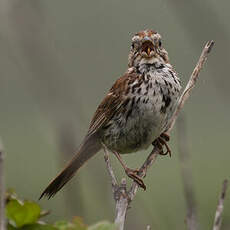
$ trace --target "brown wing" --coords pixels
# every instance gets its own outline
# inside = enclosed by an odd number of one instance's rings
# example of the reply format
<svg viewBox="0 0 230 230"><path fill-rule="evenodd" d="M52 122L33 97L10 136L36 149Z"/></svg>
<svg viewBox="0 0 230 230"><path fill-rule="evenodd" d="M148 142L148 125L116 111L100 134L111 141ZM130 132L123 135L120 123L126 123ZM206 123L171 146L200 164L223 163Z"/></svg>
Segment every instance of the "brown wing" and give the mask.
<svg viewBox="0 0 230 230"><path fill-rule="evenodd" d="M88 131L88 135L92 134L107 124L110 119L114 116L114 114L120 111L125 103L127 103L127 99L125 99L125 97L128 93L130 89L129 86L132 83L137 79L138 75L135 73L126 73L126 74L119 78L112 87L109 91L107 95L98 107L94 115L92 120Z"/></svg>

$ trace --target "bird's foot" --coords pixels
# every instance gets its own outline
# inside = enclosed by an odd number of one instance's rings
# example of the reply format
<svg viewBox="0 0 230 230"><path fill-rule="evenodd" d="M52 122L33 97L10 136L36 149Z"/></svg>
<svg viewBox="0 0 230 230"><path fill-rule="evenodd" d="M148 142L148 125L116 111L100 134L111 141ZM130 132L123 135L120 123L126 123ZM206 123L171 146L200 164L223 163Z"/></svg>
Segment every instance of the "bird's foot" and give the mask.
<svg viewBox="0 0 230 230"><path fill-rule="evenodd" d="M135 181L139 186L145 190L146 190L146 187L141 177L138 175L139 171L138 169L134 169L126 168L125 171L128 177L129 177Z"/></svg>
<svg viewBox="0 0 230 230"><path fill-rule="evenodd" d="M154 146L159 148L160 149L160 153L158 154L163 155L168 155L168 153L171 158L171 151L167 143L170 139L170 136L168 134L164 133L162 133L153 143ZM163 150L164 145L166 148L166 152L164 152L164 148Z"/></svg>
<svg viewBox="0 0 230 230"><path fill-rule="evenodd" d="M139 169L131 169L126 166L126 165L123 161L119 153L115 152L113 152L114 154L117 158L121 164L125 171L126 175L135 181L139 186L145 190L146 190L146 187L142 179L138 174L139 174Z"/></svg>

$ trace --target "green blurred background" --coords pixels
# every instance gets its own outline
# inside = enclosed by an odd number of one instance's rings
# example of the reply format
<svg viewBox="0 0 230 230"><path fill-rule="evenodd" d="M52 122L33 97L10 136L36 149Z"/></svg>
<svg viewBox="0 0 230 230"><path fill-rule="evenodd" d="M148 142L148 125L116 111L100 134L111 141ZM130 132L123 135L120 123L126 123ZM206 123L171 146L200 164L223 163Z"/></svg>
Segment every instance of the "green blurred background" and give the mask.
<svg viewBox="0 0 230 230"><path fill-rule="evenodd" d="M113 83L127 69L127 59L132 35L139 30L150 28L158 31L163 36L163 46L167 49L171 61L185 85L206 41L212 39L216 42L213 50L203 70L199 81L184 109L191 157L190 166L191 166L200 224L203 229L211 229L222 180L230 176L229 124L230 110L229 101L230 97L229 86L230 82L229 71L230 15L229 17L230 2L213 0L172 0L139 1L103 0L92 1L86 0L70 0L66 1L56 0L2 0L0 4L0 134L7 152L6 161L6 173L7 187L13 187L21 197L37 200L42 190L71 157L87 131L90 120L97 106ZM148 223L155 229L185 229L186 208L183 190L180 162L178 158L177 134L175 128L170 143L173 153L172 158L160 157L150 170L145 180L147 192L139 191L127 215L127 229L144 229ZM53 211L47 220L70 219L74 216L82 216L88 224L104 219L113 220L114 208L110 182L101 152L84 167L65 188L49 201L43 199L40 203L44 208ZM143 152L123 157L130 167L139 167L151 149ZM230 229L230 190L225 204L223 229ZM112 163L119 178L125 175L121 167L112 155Z"/></svg>

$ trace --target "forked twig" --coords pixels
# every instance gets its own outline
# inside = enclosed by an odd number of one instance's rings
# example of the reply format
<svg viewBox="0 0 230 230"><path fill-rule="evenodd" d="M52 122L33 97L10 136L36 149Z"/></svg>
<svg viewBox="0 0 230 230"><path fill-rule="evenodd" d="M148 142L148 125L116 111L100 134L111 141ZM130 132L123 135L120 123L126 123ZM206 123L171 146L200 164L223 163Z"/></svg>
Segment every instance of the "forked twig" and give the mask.
<svg viewBox="0 0 230 230"><path fill-rule="evenodd" d="M189 80L184 90L179 99L177 107L173 115L169 125L166 133L169 134L171 131L174 125L180 111L184 105L185 102L189 97L192 89L195 85L198 78L200 72L214 44L214 41L208 41L203 49L203 50L196 66L193 71ZM118 193L113 189L116 205L116 213L115 222L119 224L119 230L124 230L124 225L126 214L127 209L130 203L134 198L138 189L139 185L135 182L133 182L129 191L126 191L126 186L124 190L124 185L118 186L118 192L120 187L123 192L121 192L119 197L115 196L120 193ZM154 147L152 151L147 158L144 163L141 167L138 175L143 178L146 174L148 169L155 161L161 150L157 147ZM114 183L114 179L112 175L114 175L108 156L107 155L106 162L107 168L112 180L112 184Z"/></svg>
<svg viewBox="0 0 230 230"><path fill-rule="evenodd" d="M112 184L112 188L114 194L117 189L118 185L116 178L112 169L111 162L110 164L109 156L107 148L103 145L104 151L104 159L106 163L108 172L111 178Z"/></svg>
<svg viewBox="0 0 230 230"><path fill-rule="evenodd" d="M222 215L224 207L224 205L223 205L226 194L226 192L228 185L228 181L226 180L224 180L222 187L221 193L217 207L214 220L213 230L220 230L221 225L222 221Z"/></svg>
<svg viewBox="0 0 230 230"><path fill-rule="evenodd" d="M124 222L126 215L126 213L128 206L129 201L126 189L126 182L125 178L122 179L120 187L118 184L111 165L107 148L103 145L104 149L104 157L109 175L110 175L112 183L112 190L114 195L114 199L116 203L116 212L115 216L116 216L114 223L118 225L120 229L124 229Z"/></svg>

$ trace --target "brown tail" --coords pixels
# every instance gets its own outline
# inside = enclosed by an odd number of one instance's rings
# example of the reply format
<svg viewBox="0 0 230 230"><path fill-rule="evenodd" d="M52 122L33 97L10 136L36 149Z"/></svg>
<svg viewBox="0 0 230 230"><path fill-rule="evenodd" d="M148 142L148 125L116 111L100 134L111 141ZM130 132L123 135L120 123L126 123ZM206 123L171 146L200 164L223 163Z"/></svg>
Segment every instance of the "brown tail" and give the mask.
<svg viewBox="0 0 230 230"><path fill-rule="evenodd" d="M86 137L75 156L73 158L62 171L58 174L56 178L53 179L45 190L44 190L39 199L40 199L44 196L47 196L48 198L49 199L55 195L74 175L77 171L86 161L97 153L101 148L101 144L97 135L93 134L92 136Z"/></svg>

